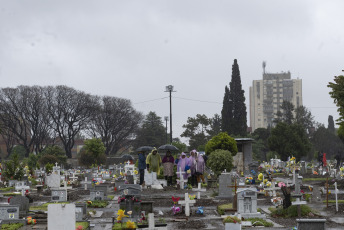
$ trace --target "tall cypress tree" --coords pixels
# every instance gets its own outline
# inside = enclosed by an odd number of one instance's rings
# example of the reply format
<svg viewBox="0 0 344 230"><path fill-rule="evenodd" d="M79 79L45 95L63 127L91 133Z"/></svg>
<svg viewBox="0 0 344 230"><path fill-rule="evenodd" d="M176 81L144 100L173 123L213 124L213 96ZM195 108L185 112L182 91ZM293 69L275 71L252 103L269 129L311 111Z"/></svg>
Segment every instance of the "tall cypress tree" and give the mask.
<svg viewBox="0 0 344 230"><path fill-rule="evenodd" d="M232 76L229 91L227 85L225 89L225 94L223 103L222 114L222 127L223 131L228 133L230 135L235 135L246 136L247 132L247 115L245 101L244 91L242 88L239 67L235 58L232 67Z"/></svg>

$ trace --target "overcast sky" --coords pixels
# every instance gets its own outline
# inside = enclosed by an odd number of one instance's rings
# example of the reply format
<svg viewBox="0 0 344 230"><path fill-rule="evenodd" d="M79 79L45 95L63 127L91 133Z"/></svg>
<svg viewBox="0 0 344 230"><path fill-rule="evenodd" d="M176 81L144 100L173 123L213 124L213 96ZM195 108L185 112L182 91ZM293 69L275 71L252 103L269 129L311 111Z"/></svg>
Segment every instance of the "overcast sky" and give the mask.
<svg viewBox="0 0 344 230"><path fill-rule="evenodd" d="M15 87L19 85L66 85L95 95L107 95L130 99L137 110L146 114L150 111L155 111L160 117L169 116L169 104L168 93L164 92L167 85L174 85L173 102L173 137L179 136L183 132L182 125L186 123L188 117L193 117L197 114L205 114L209 117L221 112L224 89L231 79L231 69L234 59L238 60L243 88L245 92L249 126L249 88L254 80L262 79L262 62L267 61L266 72L292 72L292 78L301 78L303 85L303 104L310 109L316 121L327 125L328 114L338 118L335 105L329 95L328 82L333 80L334 76L342 74L344 67L344 21L343 16L344 0L325 1L321 0L260 0L242 1L178 0L134 1L96 0L92 1L84 0L0 0L0 71L1 87Z"/></svg>

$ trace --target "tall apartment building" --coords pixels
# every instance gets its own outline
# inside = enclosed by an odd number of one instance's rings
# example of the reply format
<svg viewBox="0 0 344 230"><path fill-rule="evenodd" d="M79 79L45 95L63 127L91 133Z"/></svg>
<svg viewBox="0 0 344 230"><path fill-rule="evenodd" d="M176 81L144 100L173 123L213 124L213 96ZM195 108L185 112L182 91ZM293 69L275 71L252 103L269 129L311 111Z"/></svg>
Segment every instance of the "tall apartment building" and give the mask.
<svg viewBox="0 0 344 230"><path fill-rule="evenodd" d="M267 128L270 124L270 126L274 126L273 121L282 104L284 100L289 101L296 107L301 106L302 104L302 79L291 79L291 72L283 73L265 73L265 64L263 64L264 69L263 78L262 80L254 80L251 88L250 86L250 124L252 132L258 128Z"/></svg>

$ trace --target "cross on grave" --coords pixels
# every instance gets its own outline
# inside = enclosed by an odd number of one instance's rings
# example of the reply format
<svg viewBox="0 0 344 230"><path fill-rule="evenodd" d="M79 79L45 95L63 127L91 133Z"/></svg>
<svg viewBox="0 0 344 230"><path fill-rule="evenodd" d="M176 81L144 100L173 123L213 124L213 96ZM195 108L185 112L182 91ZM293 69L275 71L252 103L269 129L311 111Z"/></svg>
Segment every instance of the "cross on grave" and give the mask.
<svg viewBox="0 0 344 230"><path fill-rule="evenodd" d="M83 184L84 184L85 188L84 186L84 190L87 190L87 186L88 182L87 181L87 177L85 177L85 181L80 183Z"/></svg>
<svg viewBox="0 0 344 230"><path fill-rule="evenodd" d="M201 183L198 183L198 188L197 189L193 188L192 191L196 191L197 193L197 198L199 201L200 197L200 192L205 192L206 190L207 189L202 189L201 187Z"/></svg>
<svg viewBox="0 0 344 230"><path fill-rule="evenodd" d="M56 161L55 166L58 167L58 163Z"/></svg>
<svg viewBox="0 0 344 230"><path fill-rule="evenodd" d="M271 193L272 197L276 197L277 196L276 193L277 190L280 190L280 187L277 186L277 188L275 183L272 183L271 186L271 188L265 188L266 191L271 191Z"/></svg>
<svg viewBox="0 0 344 230"><path fill-rule="evenodd" d="M68 188L67 186L67 182L64 180L63 184L64 182L64 188L67 192L67 189L71 189L73 188L69 186Z"/></svg>
<svg viewBox="0 0 344 230"><path fill-rule="evenodd" d="M178 175L179 175L179 181L180 189L184 189L184 183L188 181L184 179L184 175L186 172L181 171L181 169L180 167L178 172L175 173Z"/></svg>
<svg viewBox="0 0 344 230"><path fill-rule="evenodd" d="M185 200L183 201L178 201L178 204L182 204L180 205L185 206L185 214L186 216L190 216L190 205L196 203L196 201L194 200L190 200L189 198L189 194L187 193L185 193Z"/></svg>
<svg viewBox="0 0 344 230"><path fill-rule="evenodd" d="M237 181L235 178L235 182L234 186L228 186L226 187L233 188L235 189L235 193L233 201L233 205L232 206L234 210L237 210L237 189L240 188L245 188L248 186L237 185Z"/></svg>
<svg viewBox="0 0 344 230"><path fill-rule="evenodd" d="M79 178L75 176L75 174L74 172L72 177L69 178L72 179L73 182Z"/></svg>

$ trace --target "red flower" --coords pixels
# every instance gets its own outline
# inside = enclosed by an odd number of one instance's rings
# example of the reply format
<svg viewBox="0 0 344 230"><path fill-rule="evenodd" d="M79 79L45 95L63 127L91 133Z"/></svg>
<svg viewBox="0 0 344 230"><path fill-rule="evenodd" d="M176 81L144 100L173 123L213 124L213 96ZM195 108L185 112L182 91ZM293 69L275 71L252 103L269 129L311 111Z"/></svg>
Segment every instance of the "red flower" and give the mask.
<svg viewBox="0 0 344 230"><path fill-rule="evenodd" d="M174 203L177 203L180 199L180 197L176 197L172 196L172 199Z"/></svg>

